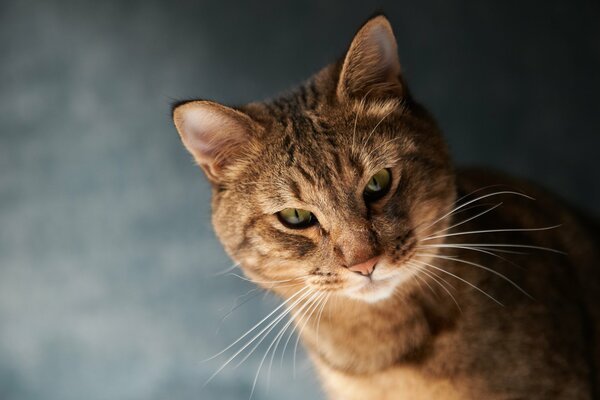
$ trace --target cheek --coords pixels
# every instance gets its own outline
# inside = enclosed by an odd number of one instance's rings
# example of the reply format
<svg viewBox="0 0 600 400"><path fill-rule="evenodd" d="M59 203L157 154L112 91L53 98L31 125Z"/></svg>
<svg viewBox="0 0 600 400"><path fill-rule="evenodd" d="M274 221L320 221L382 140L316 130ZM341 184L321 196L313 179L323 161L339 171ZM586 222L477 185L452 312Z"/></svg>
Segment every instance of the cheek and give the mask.
<svg viewBox="0 0 600 400"><path fill-rule="evenodd" d="M433 232L431 231L443 229L447 223L449 219L438 220L451 209L454 203L454 197L452 193L440 196L432 196L419 201L414 204L411 211L411 217L414 223L415 233L420 239Z"/></svg>
<svg viewBox="0 0 600 400"><path fill-rule="evenodd" d="M393 249L412 229L412 218L406 196L394 195L383 208L380 212L372 217L372 221L373 227L377 234L379 243L385 253L389 254Z"/></svg>
<svg viewBox="0 0 600 400"><path fill-rule="evenodd" d="M309 260L319 253L319 238L314 234L315 228L293 231L294 230L286 231L273 227L270 223L264 223L258 225L255 231L256 236L263 250L265 250L269 256L282 260Z"/></svg>
<svg viewBox="0 0 600 400"><path fill-rule="evenodd" d="M269 221L262 221L256 223L252 228L248 230L244 248L237 252L236 257L244 267L263 277L277 278L306 276L318 265L322 262L322 244L316 232L287 232L274 228Z"/></svg>

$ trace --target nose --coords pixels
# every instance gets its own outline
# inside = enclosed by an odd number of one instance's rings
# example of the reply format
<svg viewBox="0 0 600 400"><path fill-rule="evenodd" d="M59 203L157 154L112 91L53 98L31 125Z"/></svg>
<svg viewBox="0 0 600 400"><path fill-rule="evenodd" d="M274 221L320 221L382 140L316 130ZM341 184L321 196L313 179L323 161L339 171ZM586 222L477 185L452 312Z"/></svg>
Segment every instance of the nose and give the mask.
<svg viewBox="0 0 600 400"><path fill-rule="evenodd" d="M359 263L349 267L349 270L354 272L359 273L365 276L369 276L373 271L375 268L376 264L379 260L381 256L376 256L366 261Z"/></svg>

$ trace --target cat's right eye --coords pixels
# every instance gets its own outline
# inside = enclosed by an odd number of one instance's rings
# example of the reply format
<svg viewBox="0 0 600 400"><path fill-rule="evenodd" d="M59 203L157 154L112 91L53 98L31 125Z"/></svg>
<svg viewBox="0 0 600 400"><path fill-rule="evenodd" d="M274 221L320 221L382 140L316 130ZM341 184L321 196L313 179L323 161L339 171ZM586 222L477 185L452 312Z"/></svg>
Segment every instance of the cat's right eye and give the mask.
<svg viewBox="0 0 600 400"><path fill-rule="evenodd" d="M316 223L317 221L316 217L309 211L301 209L293 208L287 208L277 213L278 218L282 224L289 228L296 229L300 229L308 227Z"/></svg>

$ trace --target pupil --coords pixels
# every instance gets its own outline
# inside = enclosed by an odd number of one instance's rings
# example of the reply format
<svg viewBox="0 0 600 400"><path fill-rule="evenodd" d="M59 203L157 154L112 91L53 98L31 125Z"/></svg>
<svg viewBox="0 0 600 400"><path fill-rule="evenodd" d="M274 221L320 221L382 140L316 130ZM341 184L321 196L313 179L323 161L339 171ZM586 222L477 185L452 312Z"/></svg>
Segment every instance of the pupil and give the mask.
<svg viewBox="0 0 600 400"><path fill-rule="evenodd" d="M295 216L296 220L296 222L300 221L300 219L299 214L297 209L294 209Z"/></svg>
<svg viewBox="0 0 600 400"><path fill-rule="evenodd" d="M377 191L380 190L380 187L378 182L375 177L373 177L371 183L372 189L373 191Z"/></svg>

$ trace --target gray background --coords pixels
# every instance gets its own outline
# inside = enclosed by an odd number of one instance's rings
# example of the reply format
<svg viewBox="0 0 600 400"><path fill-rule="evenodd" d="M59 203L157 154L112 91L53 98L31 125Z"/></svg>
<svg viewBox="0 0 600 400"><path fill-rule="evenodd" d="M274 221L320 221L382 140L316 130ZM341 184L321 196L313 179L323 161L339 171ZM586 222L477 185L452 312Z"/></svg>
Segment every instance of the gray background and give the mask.
<svg viewBox="0 0 600 400"><path fill-rule="evenodd" d="M379 8L387 12L396 30L403 67L416 97L432 109L446 133L457 162L484 164L537 180L584 209L600 212L598 153L600 142L600 4L596 1L492 2L394 1L387 4L352 1L291 3L271 0L258 2L52 1L0 2L0 400L141 399L247 399L260 356L253 357L237 369L228 368L204 389L202 384L224 359L201 362L231 342L278 303L274 298L259 296L230 315L216 334L221 318L252 286L232 276L212 277L230 265L211 231L208 186L181 146L169 119L169 103L175 99L201 96L233 104L266 97L293 85L341 54L364 19ZM258 399L304 399L320 397L309 363L300 356L297 376L293 380L289 349L282 367L274 367L270 388L262 378L254 395Z"/></svg>

